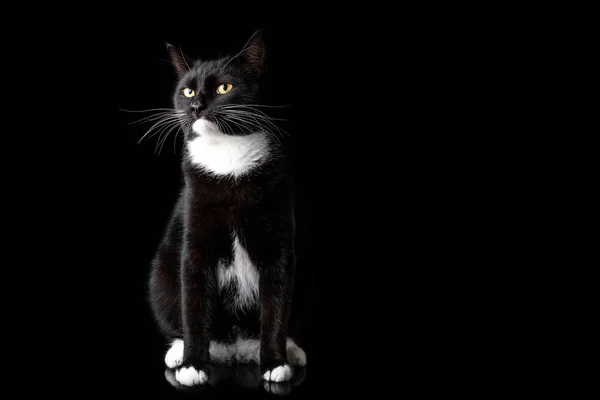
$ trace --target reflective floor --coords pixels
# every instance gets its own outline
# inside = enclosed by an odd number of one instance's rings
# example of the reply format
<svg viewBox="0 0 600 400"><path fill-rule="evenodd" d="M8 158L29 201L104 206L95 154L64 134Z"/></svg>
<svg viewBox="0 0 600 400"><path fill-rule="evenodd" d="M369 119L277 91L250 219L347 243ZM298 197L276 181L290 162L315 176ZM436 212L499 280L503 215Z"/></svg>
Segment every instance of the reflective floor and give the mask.
<svg viewBox="0 0 600 400"><path fill-rule="evenodd" d="M252 395L268 394L280 396L288 396L304 383L306 372L306 368L295 368L294 375L291 381L279 383L271 382L267 382L261 379L261 375L258 366L254 365L241 365L233 367L218 365L210 366L210 376L208 384L196 387L189 387L180 385L175 379L174 370L166 369L164 374L166 382L177 392L212 392L216 394L220 392L238 392L245 395Z"/></svg>

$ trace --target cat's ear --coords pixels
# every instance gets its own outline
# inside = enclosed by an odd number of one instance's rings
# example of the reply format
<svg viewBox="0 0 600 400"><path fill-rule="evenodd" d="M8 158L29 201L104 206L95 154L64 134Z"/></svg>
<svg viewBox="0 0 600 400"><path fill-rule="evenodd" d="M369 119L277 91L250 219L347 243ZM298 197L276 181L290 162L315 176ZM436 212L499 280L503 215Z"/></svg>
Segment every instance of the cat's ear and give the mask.
<svg viewBox="0 0 600 400"><path fill-rule="evenodd" d="M246 65L249 68L252 75L257 78L265 72L267 68L266 57L266 49L263 31L258 29L254 33L243 47L238 57L239 61Z"/></svg>
<svg viewBox="0 0 600 400"><path fill-rule="evenodd" d="M172 63L178 76L180 77L184 75L190 68L185 56L182 51L178 48L168 43L165 43L168 52Z"/></svg>

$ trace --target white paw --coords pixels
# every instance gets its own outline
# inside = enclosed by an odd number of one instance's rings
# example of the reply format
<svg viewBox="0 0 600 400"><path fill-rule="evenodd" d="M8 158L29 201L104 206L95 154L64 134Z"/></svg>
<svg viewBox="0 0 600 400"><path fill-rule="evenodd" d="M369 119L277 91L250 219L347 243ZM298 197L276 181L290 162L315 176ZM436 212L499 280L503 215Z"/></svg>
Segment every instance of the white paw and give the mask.
<svg viewBox="0 0 600 400"><path fill-rule="evenodd" d="M289 381L292 377L292 368L288 365L282 365L275 368L264 373L263 378L264 380L272 382L280 382Z"/></svg>
<svg viewBox="0 0 600 400"><path fill-rule="evenodd" d="M175 371L175 378L181 385L190 386L199 385L203 384L208 381L208 377L206 373L202 370L198 371L192 367L184 367Z"/></svg>
<svg viewBox="0 0 600 400"><path fill-rule="evenodd" d="M306 366L306 354L303 349L298 346L290 340L288 340L286 349L287 357L288 362L292 365L302 366Z"/></svg>
<svg viewBox="0 0 600 400"><path fill-rule="evenodd" d="M172 342L171 348L167 352L165 356L165 364L170 368L175 368L181 364L183 359L184 347L184 343L182 339L177 339Z"/></svg>

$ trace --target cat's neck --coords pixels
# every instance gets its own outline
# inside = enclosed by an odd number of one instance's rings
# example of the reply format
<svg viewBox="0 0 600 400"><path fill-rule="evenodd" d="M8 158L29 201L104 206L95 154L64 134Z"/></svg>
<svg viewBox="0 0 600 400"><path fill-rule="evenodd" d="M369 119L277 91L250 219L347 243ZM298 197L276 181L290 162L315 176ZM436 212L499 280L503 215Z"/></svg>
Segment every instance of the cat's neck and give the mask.
<svg viewBox="0 0 600 400"><path fill-rule="evenodd" d="M276 150L268 134L264 132L257 132L242 136L232 136L221 132L217 125L209 121L200 119L193 124L192 129L197 135L186 142L186 161L205 172L218 177L224 177L228 176L238 178L247 174L275 156Z"/></svg>

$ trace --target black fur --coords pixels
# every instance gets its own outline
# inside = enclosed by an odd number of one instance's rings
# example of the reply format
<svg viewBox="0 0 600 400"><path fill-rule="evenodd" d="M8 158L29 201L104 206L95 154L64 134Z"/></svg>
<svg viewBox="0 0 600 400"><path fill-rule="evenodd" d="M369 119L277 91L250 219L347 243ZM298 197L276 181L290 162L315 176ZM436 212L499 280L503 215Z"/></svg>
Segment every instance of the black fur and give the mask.
<svg viewBox="0 0 600 400"><path fill-rule="evenodd" d="M261 339L260 364L261 373L286 363L286 337L293 337L289 324L296 266L294 205L292 186L282 148L275 146L273 156L249 173L238 178L216 177L191 164L185 154L182 158L184 186L153 260L149 288L151 307L159 327L168 339L180 338L184 340L184 358L181 366L190 366L208 373L209 353L209 340L229 341L238 333ZM213 60L193 62L174 46L166 45L179 80L173 97L174 109L187 112L181 122L187 140L196 135L189 127L201 115L220 125L225 133L232 135L245 135L250 133L248 126L231 121L227 124L220 123L227 114L218 108L225 103L268 105L268 73L265 43L258 31L238 54ZM217 264L232 260L232 232L237 232L239 239L259 272L259 303L249 310L236 310L230 306L232 292L219 292L217 281ZM230 96L217 96L214 91L220 82L232 82L235 89ZM189 98L181 95L184 86L195 90L196 96ZM277 130L271 130L273 144L279 141ZM266 107L259 110L266 114L277 109Z"/></svg>

